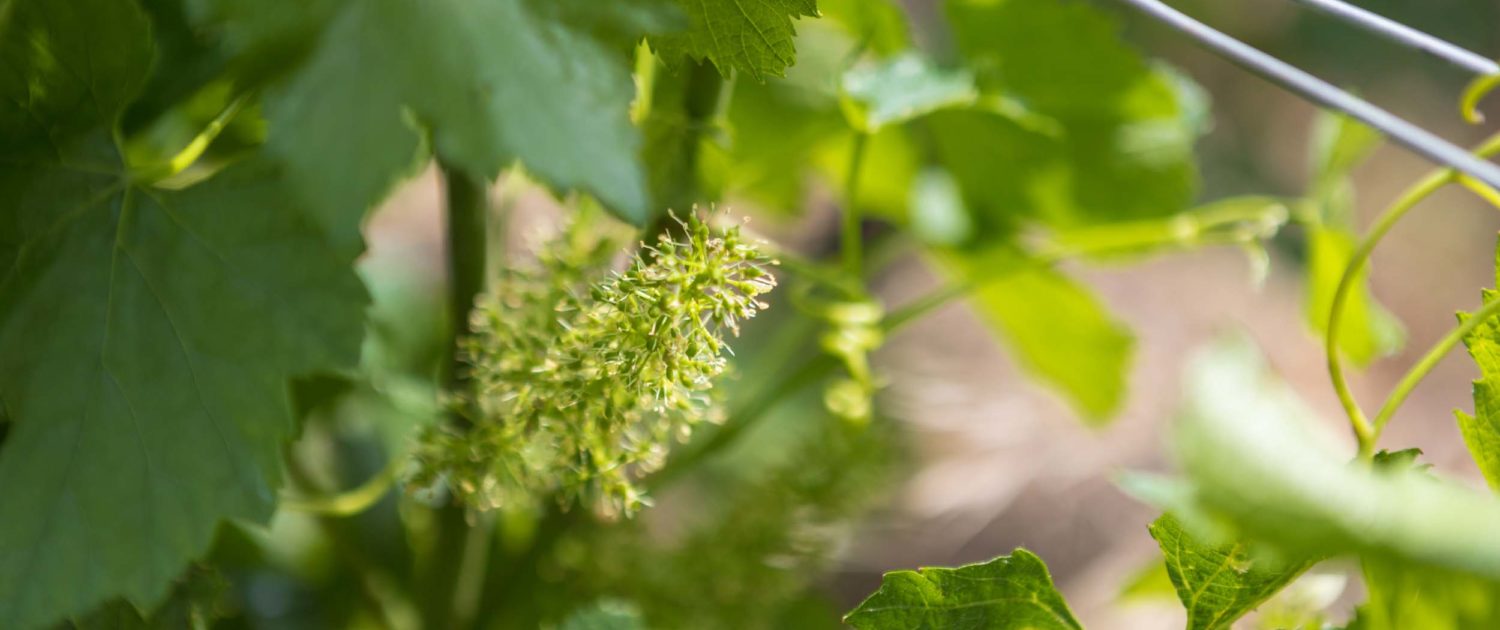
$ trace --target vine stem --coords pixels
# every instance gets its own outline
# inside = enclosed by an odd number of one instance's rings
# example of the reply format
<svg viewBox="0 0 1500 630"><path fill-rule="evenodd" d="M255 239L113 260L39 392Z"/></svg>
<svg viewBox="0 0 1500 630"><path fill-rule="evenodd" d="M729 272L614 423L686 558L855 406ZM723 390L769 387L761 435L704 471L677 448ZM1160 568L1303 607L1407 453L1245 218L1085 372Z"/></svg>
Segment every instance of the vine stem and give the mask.
<svg viewBox="0 0 1500 630"><path fill-rule="evenodd" d="M1500 298L1488 302L1480 309L1464 319L1460 325L1454 328L1427 352L1403 377L1386 400L1373 421L1373 433L1369 449L1373 448L1373 444L1394 414L1411 392L1423 379L1448 353L1478 327L1500 311Z"/></svg>
<svg viewBox="0 0 1500 630"><path fill-rule="evenodd" d="M1287 221L1290 212L1283 203L1274 203L1243 210L1236 208L1225 211L1190 211L1166 220L1171 229L1147 231L1148 236L1092 241L1071 245L1057 244L1040 253L1025 259L1022 269L1049 267L1071 259L1135 254L1164 249L1177 249L1221 245L1246 245L1271 236ZM948 283L888 314L882 322L888 334L948 304L1005 277L1016 269L992 275L982 279L963 279Z"/></svg>
<svg viewBox="0 0 1500 630"><path fill-rule="evenodd" d="M845 269L849 277L858 278L862 272L863 263L862 240L862 217L857 198L859 179L868 142L868 134L856 131L851 148L844 189L844 204L842 220L842 236L841 247Z"/></svg>
<svg viewBox="0 0 1500 630"><path fill-rule="evenodd" d="M1331 381L1358 442L1360 453L1365 456L1371 455L1379 432L1363 412L1349 387L1338 345L1344 313L1356 280L1365 269L1374 249L1396 224L1422 201L1448 184L1463 180L1456 169L1446 168L1432 172L1407 189L1381 215L1364 238L1360 241L1346 266L1333 296L1325 336L1325 354ZM1485 141L1473 151L1477 157L1487 157L1500 151L1500 134L1496 134ZM1380 410L1388 418L1396 409L1392 408ZM1489 194L1481 195L1488 200L1495 196L1492 189ZM1418 382L1425 375L1424 371L1414 375ZM1405 397L1403 393L1395 402L1397 407ZM1472 185L1483 185L1473 181Z"/></svg>
<svg viewBox="0 0 1500 630"><path fill-rule="evenodd" d="M450 389L463 387L466 381L457 344L470 330L470 314L476 299L484 290L487 266L488 236L487 222L489 206L487 181L451 164L440 163L445 186L447 254L449 285L448 313L451 333L448 358L443 367L443 379ZM424 626L434 628L464 628L472 621L473 606L461 596L468 592L467 581L483 580L482 572L472 568L476 553L482 554L477 538L489 533L476 534L464 507L451 503L438 509L435 516L435 547L419 576ZM467 427L470 421L455 412L447 420L457 427Z"/></svg>

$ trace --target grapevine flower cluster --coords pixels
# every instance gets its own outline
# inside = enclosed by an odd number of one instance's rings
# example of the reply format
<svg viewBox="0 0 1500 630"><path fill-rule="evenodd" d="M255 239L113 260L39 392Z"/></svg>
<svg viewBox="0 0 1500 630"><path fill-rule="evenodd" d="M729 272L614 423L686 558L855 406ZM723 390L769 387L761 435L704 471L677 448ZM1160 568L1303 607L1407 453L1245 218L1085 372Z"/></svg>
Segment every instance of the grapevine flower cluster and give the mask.
<svg viewBox="0 0 1500 630"><path fill-rule="evenodd" d="M769 259L736 227L712 230L700 216L689 214L678 237L662 235L654 246L644 244L623 272L608 271L614 247L607 241L591 238L576 223L540 252L536 269L509 268L472 314L472 333L459 348L468 367L467 385L454 400L469 426L436 426L421 437L413 482L418 488L443 484L473 511L529 504L550 493L565 505L581 502L606 515L631 514L647 500L636 480L663 465L671 443L686 439L699 422L721 420L724 413L710 390L727 367L724 331L738 336L740 324L767 306L758 299L776 286Z"/></svg>

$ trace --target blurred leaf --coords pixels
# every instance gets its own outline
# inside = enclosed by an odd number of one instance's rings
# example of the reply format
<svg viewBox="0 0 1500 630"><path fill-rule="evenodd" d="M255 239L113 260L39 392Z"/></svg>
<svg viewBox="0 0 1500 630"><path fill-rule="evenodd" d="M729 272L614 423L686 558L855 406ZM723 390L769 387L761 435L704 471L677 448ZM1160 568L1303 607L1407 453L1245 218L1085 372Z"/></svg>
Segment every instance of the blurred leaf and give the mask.
<svg viewBox="0 0 1500 630"><path fill-rule="evenodd" d="M1310 160L1312 174L1313 190L1320 193L1348 178L1353 169L1365 161L1383 142L1383 137L1375 130L1347 116L1321 110L1314 124Z"/></svg>
<svg viewBox="0 0 1500 630"><path fill-rule="evenodd" d="M913 628L943 628L961 630L1078 630L1082 628L1055 587L1042 560L1025 549L1017 549L1009 556L1003 556L987 563L969 565L955 569L934 568L886 573L879 589L845 617L845 622L861 630L901 630Z"/></svg>
<svg viewBox="0 0 1500 630"><path fill-rule="evenodd" d="M1500 491L1500 323L1492 318L1480 324L1464 340L1469 354L1479 368L1481 377L1473 382L1474 416L1455 410L1460 430L1471 455L1492 490ZM1500 297L1494 290L1484 290L1482 302L1487 303ZM1460 312L1459 318L1462 322L1473 315ZM1497 250L1497 270L1500 270L1500 250Z"/></svg>
<svg viewBox="0 0 1500 630"><path fill-rule="evenodd" d="M1181 212L1193 198L1197 179L1191 147L1201 130L1181 86L1186 80L1151 67L1117 38L1113 22L1087 4L1061 0L957 0L947 3L950 22L963 53L977 73L982 94L1008 104L966 112L947 112L932 116L929 123L942 160L961 183L984 238L1003 237L1019 220L1032 219L1063 227ZM1048 133L1035 120L1055 120L1055 131Z"/></svg>
<svg viewBox="0 0 1500 630"><path fill-rule="evenodd" d="M1366 159L1383 140L1379 133L1346 116L1321 111L1315 123L1310 160L1312 186L1307 203L1312 204L1313 212L1302 219L1307 222L1307 245L1305 314L1310 327L1320 335L1326 335L1334 294L1356 246L1353 187L1348 178L1351 171ZM1365 365L1376 358L1393 354L1404 344L1405 331L1399 320L1375 301L1368 288L1368 266L1355 280L1346 301L1338 342L1339 349L1351 360Z"/></svg>
<svg viewBox="0 0 1500 630"><path fill-rule="evenodd" d="M1243 339L1224 341L1203 352L1192 364L1186 385L1187 403L1174 431L1176 450L1191 487L1174 500L1191 511L1209 515L1251 541L1265 542L1292 554L1323 556L1347 554L1398 559L1405 562L1500 577L1500 540L1493 535L1500 526L1500 502L1416 470L1371 470L1357 463L1351 464L1325 436L1312 430L1317 421L1284 385L1270 377L1254 348Z"/></svg>
<svg viewBox="0 0 1500 630"><path fill-rule="evenodd" d="M1125 396L1126 378L1134 347L1133 335L1121 324L1117 322L1089 291L1066 276L1011 250L998 248L983 252L952 252L938 257L961 281L977 284L970 301L982 319L1004 339L1020 366L1059 390L1091 424L1101 424L1117 411Z"/></svg>
<svg viewBox="0 0 1500 630"><path fill-rule="evenodd" d="M1186 531L1178 520L1169 514L1164 514L1150 525L1150 533L1161 547L1170 579L1188 615L1187 630L1216 630L1229 627L1236 620L1274 595L1309 567L1311 562L1290 562L1278 564L1262 558L1252 558L1243 544L1236 542L1218 544L1205 542Z"/></svg>
<svg viewBox="0 0 1500 630"><path fill-rule="evenodd" d="M116 601L105 605L84 617L73 621L70 625L80 630L173 630L210 628L215 620L223 615L221 600L228 589L228 584L221 574L209 569L193 567L177 584L166 601L146 615L128 602Z"/></svg>
<svg viewBox="0 0 1500 630"><path fill-rule="evenodd" d="M1286 222L1289 212L1285 204L1273 197L1244 196L1217 200L1170 217L1126 221L1068 229L1053 230L1050 244L1061 254L1104 260L1128 259L1160 252L1214 244L1231 243L1251 244L1273 238Z"/></svg>
<svg viewBox="0 0 1500 630"><path fill-rule="evenodd" d="M962 198L962 194L956 181L944 170L932 168L920 172L910 188L909 221L911 231L925 244L941 246L956 246L968 241L973 233L973 226Z"/></svg>
<svg viewBox="0 0 1500 630"><path fill-rule="evenodd" d="M1427 568L1413 567L1408 564L1375 558L1367 558L1362 562L1367 601L1358 608L1356 618L1347 626L1348 630L1461 630L1500 627L1500 583L1466 574Z"/></svg>
<svg viewBox="0 0 1500 630"><path fill-rule="evenodd" d="M904 10L894 0L819 0L819 11L827 18L843 25L855 39L877 53L887 55L907 50L911 47L911 39Z"/></svg>
<svg viewBox="0 0 1500 630"><path fill-rule="evenodd" d="M1118 596L1120 601L1125 602L1160 600L1172 600L1176 598L1176 592L1163 558L1157 557L1136 571L1123 585Z"/></svg>
<svg viewBox="0 0 1500 630"><path fill-rule="evenodd" d="M270 516L281 474L281 448L295 430L286 381L295 376L341 369L357 361L366 296L351 268L353 252L335 252L305 204L290 192L279 164L249 159L185 190L154 189L124 165L116 140L121 112L148 75L152 55L148 20L133 4L109 1L62 3L21 0L6 4L0 28L0 184L0 196L16 201L0 220L0 389L15 424L0 455L0 588L0 627L31 628L120 596L144 610L161 600L186 561L205 552L217 525L228 518L263 521ZM357 224L343 227L358 241Z"/></svg>
<svg viewBox="0 0 1500 630"><path fill-rule="evenodd" d="M590 192L625 219L640 225L650 220L646 185L638 157L641 140L628 115L634 92L627 52L640 35L671 30L680 17L670 0L636 0L625 9L601 12L588 0L444 0L419 4L400 0L338 0L305 63L284 83L266 91L266 115L271 129L267 149L291 166L291 175L334 225L362 216L397 180L414 172L428 152L423 139L430 137L432 152L445 162L489 179L518 159L538 178L558 189ZM300 15L317 8L266 10L257 3L254 12ZM243 0L203 0L244 12ZM281 33L273 27L266 27L262 38Z"/></svg>
<svg viewBox="0 0 1500 630"><path fill-rule="evenodd" d="M870 64L856 66L843 74L841 82L842 108L851 126L864 133L874 133L889 125L902 124L938 110L969 105L978 97L973 75L964 69L947 70L936 67L928 60L913 53L898 56Z"/></svg>
<svg viewBox="0 0 1500 630"><path fill-rule="evenodd" d="M1340 350L1354 362L1365 365L1375 358L1391 355L1403 345L1406 333L1400 321L1378 304L1372 297L1367 283L1368 267L1355 280L1345 303L1338 341ZM1307 226L1308 249L1305 312L1309 325L1320 334L1326 334L1335 292L1356 246L1355 237L1349 231L1321 226Z"/></svg>
<svg viewBox="0 0 1500 630"><path fill-rule="evenodd" d="M676 0L689 17L690 26L686 31L655 35L650 38L652 47L670 64L684 56L693 60L711 62L727 77L734 69L746 73L761 82L768 76L781 76L796 60L793 18L818 16L817 0L758 0L752 3L741 0Z"/></svg>
<svg viewBox="0 0 1500 630"><path fill-rule="evenodd" d="M559 626L557 630L645 630L646 626L641 619L639 611L627 602L612 600L604 600L573 613Z"/></svg>

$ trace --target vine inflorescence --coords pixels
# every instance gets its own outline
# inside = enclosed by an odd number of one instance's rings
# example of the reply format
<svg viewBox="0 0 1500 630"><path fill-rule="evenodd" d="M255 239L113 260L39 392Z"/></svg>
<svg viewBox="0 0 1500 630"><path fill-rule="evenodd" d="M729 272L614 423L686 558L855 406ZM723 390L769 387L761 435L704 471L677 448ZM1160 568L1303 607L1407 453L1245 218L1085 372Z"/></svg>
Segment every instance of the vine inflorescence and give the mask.
<svg viewBox="0 0 1500 630"><path fill-rule="evenodd" d="M715 231L697 214L688 214L679 236L663 234L653 246L644 244L623 272L609 272L615 241L590 234L590 226L577 221L539 253L536 268L509 268L472 313L473 335L461 341L461 353L469 369L467 389L456 393L454 403L470 427L436 426L421 437L413 482L418 488L441 483L474 511L532 503L541 495L554 492L564 504L585 503L607 515L630 514L646 501L635 480L663 464L670 444L687 438L695 425L723 417L711 387L727 369L725 331L737 336L740 324L767 306L759 298L776 286L769 258L735 226Z"/></svg>

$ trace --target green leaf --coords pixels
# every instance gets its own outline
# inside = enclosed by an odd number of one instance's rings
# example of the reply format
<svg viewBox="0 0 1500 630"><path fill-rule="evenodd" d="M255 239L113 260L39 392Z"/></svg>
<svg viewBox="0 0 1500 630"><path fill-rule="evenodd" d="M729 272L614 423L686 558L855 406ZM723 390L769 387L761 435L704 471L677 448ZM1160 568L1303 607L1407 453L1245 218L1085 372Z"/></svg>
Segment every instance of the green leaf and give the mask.
<svg viewBox="0 0 1500 630"><path fill-rule="evenodd" d="M638 0L601 12L591 0L340 0L334 6L308 58L296 73L266 94L266 115L272 132L266 149L289 165L300 188L335 226L362 214L385 195L394 183L426 162L426 137L439 160L488 179L518 159L539 180L561 190L579 190L592 194L625 219L639 225L651 220L644 174L638 158L642 139L628 117L634 93L629 56L632 42L645 34L671 30L680 16L668 0ZM243 0L210 0L232 4Z"/></svg>
<svg viewBox="0 0 1500 630"><path fill-rule="evenodd" d="M1481 377L1473 382L1474 416L1455 410L1462 436L1474 460L1492 490L1500 491L1500 323L1492 318L1480 324L1464 340L1469 354L1480 369ZM1494 290L1485 290L1483 294L1483 302L1488 303L1500 296ZM1497 270L1500 270L1500 248L1497 248ZM1460 312L1459 317L1461 321L1472 315Z"/></svg>
<svg viewBox="0 0 1500 630"><path fill-rule="evenodd" d="M1236 620L1274 595L1309 567L1311 562L1294 562L1278 563L1262 558L1252 557L1244 544L1237 542L1215 544L1199 539L1184 529L1181 523L1169 514L1165 514L1150 525L1150 533L1161 547L1170 579L1188 615L1187 630L1214 630L1228 627Z"/></svg>
<svg viewBox="0 0 1500 630"><path fill-rule="evenodd" d="M936 67L928 60L916 54L906 54L871 64L857 66L842 74L841 85L843 111L851 126L864 133L874 133L886 126L905 123L935 111L972 104L978 96L972 73L962 69L947 70Z"/></svg>
<svg viewBox="0 0 1500 630"><path fill-rule="evenodd" d="M794 18L818 16L817 0L676 0L689 17L690 26L686 31L650 37L651 47L668 62L684 56L696 61L710 61L727 76L733 70L739 70L762 82L767 76L782 76L796 61Z"/></svg>
<svg viewBox="0 0 1500 630"><path fill-rule="evenodd" d="M985 106L972 111L939 113L928 120L943 162L959 180L985 234L1004 236L1019 220L1030 219L1062 226L1171 214L1186 208L1195 193L1197 179L1191 146L1201 131L1191 96L1181 87L1186 81L1165 70L1152 68L1117 38L1115 24L1089 5L1071 0L956 0L947 3L949 19L962 52L976 70Z"/></svg>
<svg viewBox="0 0 1500 630"><path fill-rule="evenodd" d="M1376 358L1393 354L1403 345L1405 338L1404 328L1398 319L1378 304L1371 294L1367 282L1368 268L1356 278L1345 303L1338 341L1339 348L1350 360L1363 365ZM1306 282L1305 313L1309 325L1320 334L1326 334L1334 296L1345 269L1356 246L1354 235L1349 230L1312 225L1307 227L1308 253L1306 264Z"/></svg>
<svg viewBox="0 0 1500 630"><path fill-rule="evenodd" d="M1131 333L1111 316L1102 304L1085 288L1064 275L1008 249L996 248L982 252L965 252L942 255L939 259L961 280L978 284L971 301L982 319L1008 343L1020 365L1060 391L1090 423L1101 424L1122 405L1126 388L1126 376L1135 346Z"/></svg>
<svg viewBox="0 0 1500 630"><path fill-rule="evenodd" d="M1377 558L1366 558L1362 563L1367 601L1359 607L1355 620L1347 627L1351 630L1404 630L1418 628L1425 630L1459 630L1500 627L1500 583L1462 573L1415 567L1405 564Z"/></svg>
<svg viewBox="0 0 1500 630"><path fill-rule="evenodd" d="M227 518L262 520L270 516L281 472L280 449L294 431L287 382L290 377L350 366L358 357L366 295L352 269L353 252L336 252L301 200L288 193L280 166L255 159L228 168L203 183L181 190L150 189L125 167L114 139L121 113L150 70L149 24L133 3L98 0L65 3L13 0L0 18L0 164L0 195L12 202L0 218L0 393L12 422L0 459L0 627L29 628L81 613L116 595L145 610L161 599L188 560L204 553L217 525ZM357 224L345 228L357 242Z"/></svg>
<svg viewBox="0 0 1500 630"><path fill-rule="evenodd" d="M1190 513L1208 515L1250 541L1265 542L1289 553L1313 556L1349 554L1396 559L1410 563L1500 578L1500 540L1493 535L1500 527L1500 502L1415 469L1378 470L1353 462L1323 435L1311 429L1318 421L1300 404L1286 386L1271 378L1251 345L1242 339L1218 344L1194 360L1186 386L1187 403L1174 431L1176 452L1191 485L1168 503L1175 513L1180 504Z"/></svg>
<svg viewBox="0 0 1500 630"><path fill-rule="evenodd" d="M982 564L974 564L955 569L934 568L886 573L879 589L844 618L845 622L861 630L940 628L958 630L1080 630L1081 626L1054 585L1041 558L1024 549L1016 549L1013 553Z"/></svg>
<svg viewBox="0 0 1500 630"><path fill-rule="evenodd" d="M820 0L819 9L823 16L844 26L853 38L875 52L884 55L896 54L911 48L912 42L904 10L893 0Z"/></svg>
<svg viewBox="0 0 1500 630"><path fill-rule="evenodd" d="M1378 132L1348 116L1321 110L1314 124L1310 160L1314 191L1325 191L1347 179L1353 169L1363 163L1383 142L1383 138Z"/></svg>
<svg viewBox="0 0 1500 630"><path fill-rule="evenodd" d="M627 602L615 600L603 600L576 611L569 615L559 627L559 630L644 630L647 628L638 609Z"/></svg>
<svg viewBox="0 0 1500 630"><path fill-rule="evenodd" d="M1312 186L1306 201L1312 209L1302 217L1307 224L1307 245L1305 314L1310 327L1320 335L1326 335L1334 294L1356 246L1353 187L1348 175L1378 147L1382 139L1378 133L1350 118L1325 112L1316 119L1310 159ZM1338 342L1339 349L1352 361L1364 365L1376 358L1393 354L1405 343L1405 332L1401 322L1374 300L1368 286L1368 267L1356 278L1346 301Z"/></svg>
<svg viewBox="0 0 1500 630"><path fill-rule="evenodd" d="M220 603L229 585L222 575L210 569L195 566L177 583L166 602L146 614L127 602L119 601L110 602L80 619L75 620L69 625L78 630L179 630L187 628L209 628L214 621L224 615Z"/></svg>

